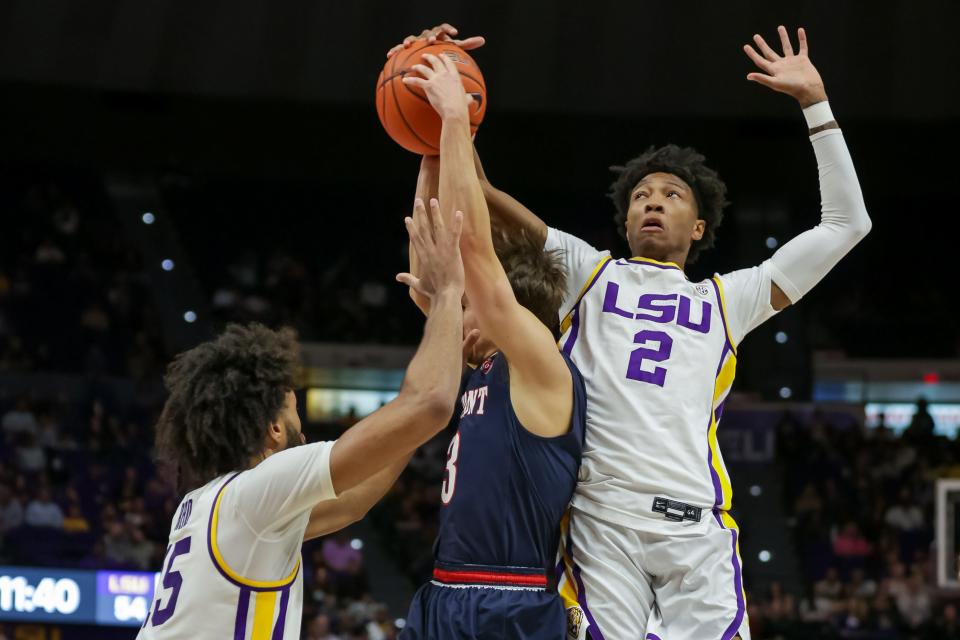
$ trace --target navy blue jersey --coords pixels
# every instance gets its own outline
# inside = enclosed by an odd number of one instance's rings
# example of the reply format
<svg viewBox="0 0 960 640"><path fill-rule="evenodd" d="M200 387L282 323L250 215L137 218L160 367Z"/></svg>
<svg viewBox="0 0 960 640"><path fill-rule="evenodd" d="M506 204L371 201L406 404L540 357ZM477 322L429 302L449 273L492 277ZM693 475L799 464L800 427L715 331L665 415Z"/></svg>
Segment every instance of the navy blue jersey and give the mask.
<svg viewBox="0 0 960 640"><path fill-rule="evenodd" d="M518 420L511 403L508 365L504 354L490 356L479 368L465 374L454 420L459 416L459 429L449 445L441 495L442 505L436 559L441 564L541 568L547 571L555 563L560 521L571 499L577 481L585 433L586 396L584 382L575 365L562 353L572 377L573 407L570 432L556 437L540 437L526 430Z"/></svg>

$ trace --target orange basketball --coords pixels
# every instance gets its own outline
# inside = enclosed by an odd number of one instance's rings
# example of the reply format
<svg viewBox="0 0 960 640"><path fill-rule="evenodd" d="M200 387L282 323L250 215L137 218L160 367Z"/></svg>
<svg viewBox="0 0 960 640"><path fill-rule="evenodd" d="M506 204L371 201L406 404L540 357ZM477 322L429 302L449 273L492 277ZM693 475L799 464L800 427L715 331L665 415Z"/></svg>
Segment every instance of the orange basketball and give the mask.
<svg viewBox="0 0 960 640"><path fill-rule="evenodd" d="M376 94L376 103L379 119L392 139L406 149L420 155L439 155L441 121L422 89L404 84L402 79L414 64L428 64L422 57L424 53L447 56L456 63L466 92L473 95L474 101L469 108L471 133L475 133L484 116L487 104L485 83L479 68L473 59L465 51L451 43L441 41L428 46L426 40L421 40L396 54L388 60L377 81Z"/></svg>

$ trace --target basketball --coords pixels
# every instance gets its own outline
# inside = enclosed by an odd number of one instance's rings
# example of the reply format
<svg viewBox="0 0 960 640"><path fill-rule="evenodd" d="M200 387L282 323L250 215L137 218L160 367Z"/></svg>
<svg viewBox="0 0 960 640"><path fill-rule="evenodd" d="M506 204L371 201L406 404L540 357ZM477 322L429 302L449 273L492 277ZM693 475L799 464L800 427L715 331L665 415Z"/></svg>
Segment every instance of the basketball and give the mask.
<svg viewBox="0 0 960 640"><path fill-rule="evenodd" d="M441 121L421 88L406 85L401 81L414 64L428 64L422 57L425 53L447 56L456 63L466 92L473 95L474 101L469 107L471 134L475 133L483 119L487 105L485 84L480 69L472 58L458 46L447 42L428 44L426 40L422 40L392 56L387 62L377 81L376 92L376 103L379 119L389 136L403 148L420 155L439 155Z"/></svg>

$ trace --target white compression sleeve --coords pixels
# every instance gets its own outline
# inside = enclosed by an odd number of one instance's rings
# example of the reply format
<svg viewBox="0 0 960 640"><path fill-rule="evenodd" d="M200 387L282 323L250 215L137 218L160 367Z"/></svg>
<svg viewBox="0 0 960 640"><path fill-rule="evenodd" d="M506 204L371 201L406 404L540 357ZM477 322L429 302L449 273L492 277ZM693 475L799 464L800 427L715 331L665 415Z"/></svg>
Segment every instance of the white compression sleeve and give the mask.
<svg viewBox="0 0 960 640"><path fill-rule="evenodd" d="M867 211L851 157L840 129L829 129L815 134L811 138L818 164L821 193L821 221L819 225L799 235L781 247L770 259L773 280L794 304L812 289L871 229L872 224Z"/></svg>

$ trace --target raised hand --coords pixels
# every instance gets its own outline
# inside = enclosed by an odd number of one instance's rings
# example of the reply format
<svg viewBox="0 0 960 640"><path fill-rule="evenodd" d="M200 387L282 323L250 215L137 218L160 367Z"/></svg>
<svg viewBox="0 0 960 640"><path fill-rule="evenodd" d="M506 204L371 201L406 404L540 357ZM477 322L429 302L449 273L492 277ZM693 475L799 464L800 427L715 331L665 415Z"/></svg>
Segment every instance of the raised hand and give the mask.
<svg viewBox="0 0 960 640"><path fill-rule="evenodd" d="M760 50L759 54L750 44L744 45L744 51L763 73L754 72L747 74L747 80L759 83L776 91L790 95L799 101L803 108L827 99L823 82L817 70L808 57L808 45L805 30L799 27L798 31L799 51L795 54L787 31L784 26L779 26L778 31L783 51L783 56L774 51L758 33L752 38Z"/></svg>
<svg viewBox="0 0 960 640"><path fill-rule="evenodd" d="M437 199L430 199L430 213L425 209L423 201L418 198L415 202L413 217L404 218L412 248L417 254L419 277L408 273L401 273L396 276L397 281L407 285L420 294L432 300L437 296L446 293L462 297L464 289L464 270L460 250L460 240L463 224L463 212L456 212L452 228L445 225Z"/></svg>
<svg viewBox="0 0 960 640"><path fill-rule="evenodd" d="M427 53L422 56L427 63L411 65L410 70L419 73L421 77L408 74L402 78L402 82L407 85L419 87L423 89L430 103L442 119L457 117L468 118L469 114L468 107L473 101L473 97L465 92L456 64L448 57L444 55L438 56Z"/></svg>
<svg viewBox="0 0 960 640"><path fill-rule="evenodd" d="M402 43L396 45L387 52L387 58L391 57L400 51L409 47L418 40L425 39L430 44L440 41L452 42L464 50L472 50L480 47L485 44L485 38L481 36L476 36L463 39L454 39L458 32L455 27L447 23L441 25L428 29L423 30L418 36L410 35L405 38Z"/></svg>

